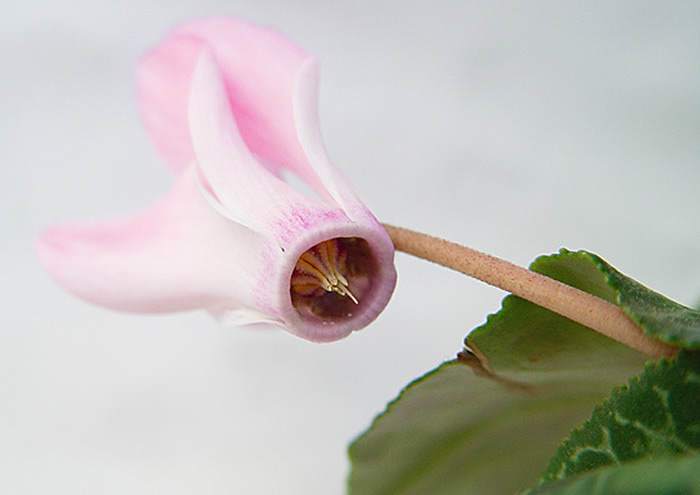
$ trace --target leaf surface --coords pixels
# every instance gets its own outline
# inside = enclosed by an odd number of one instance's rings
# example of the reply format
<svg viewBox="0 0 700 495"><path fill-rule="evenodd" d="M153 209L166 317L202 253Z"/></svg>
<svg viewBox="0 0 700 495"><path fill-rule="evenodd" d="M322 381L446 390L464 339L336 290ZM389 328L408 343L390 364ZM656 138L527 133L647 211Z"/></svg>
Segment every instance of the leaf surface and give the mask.
<svg viewBox="0 0 700 495"><path fill-rule="evenodd" d="M554 313L512 295L504 298L501 309L468 336L465 343L470 351L460 353L461 359L447 362L407 386L366 431L350 445L349 454L352 466L348 481L349 493L365 495L478 493L484 495L514 493L534 484L563 438L588 417L595 406L606 398L612 389L642 371L645 359L641 354ZM618 305L652 337L683 347L700 347L700 313L672 301L623 275L598 256L584 251L573 252L562 249L558 254L538 257L530 268Z"/></svg>
<svg viewBox="0 0 700 495"><path fill-rule="evenodd" d="M645 461L628 463L624 465L600 469L587 474L550 483L531 491L529 495L700 495L700 456L664 459L653 461Z"/></svg>
<svg viewBox="0 0 700 495"><path fill-rule="evenodd" d="M614 466L641 459L653 459L681 455L695 455L700 453L700 353L683 351L675 360L664 360L654 363L648 363L641 375L632 379L628 385L615 390L609 399L595 409L590 419L574 431L562 444L551 461L541 481L545 483L597 469L604 466Z"/></svg>
<svg viewBox="0 0 700 495"><path fill-rule="evenodd" d="M642 369L645 358L637 352L556 314L514 296L506 296L499 312L488 317L487 322L470 334L467 344L476 354L462 353L462 359L448 362L410 384L349 448L352 467L348 482L349 493L367 495L415 493L469 493L490 494L513 493L533 484L560 442L574 427L588 417L595 404L603 400L614 386L621 384ZM610 301L616 300L616 293L593 258L588 253L562 252L556 255L538 258L531 268Z"/></svg>

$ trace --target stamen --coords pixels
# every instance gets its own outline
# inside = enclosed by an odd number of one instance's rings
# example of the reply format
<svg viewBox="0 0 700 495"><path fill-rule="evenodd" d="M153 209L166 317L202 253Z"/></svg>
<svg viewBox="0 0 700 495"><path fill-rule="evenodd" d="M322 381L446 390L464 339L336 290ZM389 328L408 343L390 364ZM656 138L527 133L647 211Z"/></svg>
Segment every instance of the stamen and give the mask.
<svg viewBox="0 0 700 495"><path fill-rule="evenodd" d="M319 244L318 249L320 257L322 263L326 269L327 278L332 285L337 285L338 280L334 272L334 268L332 263L329 257L327 246L329 243L329 241Z"/></svg>
<svg viewBox="0 0 700 495"><path fill-rule="evenodd" d="M306 253L302 257L297 263L296 268L303 272L307 273L314 276L318 281L321 286L328 291L330 291L331 284L330 283L325 276L325 274L307 261L308 260L303 259Z"/></svg>
<svg viewBox="0 0 700 495"><path fill-rule="evenodd" d="M340 272L337 265L338 257L338 247L336 242L327 242L322 244L322 255L325 250L326 255L327 265L331 271L333 271L335 276L341 281L345 280L343 284L347 285L347 282L343 276Z"/></svg>
<svg viewBox="0 0 700 495"><path fill-rule="evenodd" d="M342 293L338 291L341 295L349 297L355 304L359 304L359 302L357 299L347 286L343 286L341 285L337 287L342 290Z"/></svg>
<svg viewBox="0 0 700 495"><path fill-rule="evenodd" d="M347 253L341 252L338 247L337 240L333 239L321 243L302 254L295 267L295 273L291 279L291 289L298 294L304 296L313 295L316 290L321 288L327 292L334 292L340 296L347 297L355 304L359 304L358 300L351 291L346 276L346 265Z"/></svg>

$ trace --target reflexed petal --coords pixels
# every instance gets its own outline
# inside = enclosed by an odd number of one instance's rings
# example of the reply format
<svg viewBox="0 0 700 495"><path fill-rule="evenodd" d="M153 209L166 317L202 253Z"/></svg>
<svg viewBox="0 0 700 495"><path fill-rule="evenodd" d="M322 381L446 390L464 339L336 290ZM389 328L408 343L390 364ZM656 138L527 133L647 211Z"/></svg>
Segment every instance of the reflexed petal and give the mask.
<svg viewBox="0 0 700 495"><path fill-rule="evenodd" d="M187 24L177 29L158 46L142 59L137 73L142 112L147 127L158 147L175 167L186 167L193 154L188 140L181 140L174 150L171 138L188 136L187 109L188 91L199 49L205 45L211 49L221 69L230 104L242 136L252 153L260 157L265 164L275 170L284 164L296 170L298 164L303 164L304 156L296 138L292 99L297 71L309 57L304 51L273 30L230 18L213 18Z"/></svg>
<svg viewBox="0 0 700 495"><path fill-rule="evenodd" d="M189 104L189 121L191 137L197 162L209 188L222 207L222 212L228 217L259 232L268 232L281 226L280 222L294 210L315 211L320 214L337 208L323 204L314 199L303 196L274 175L251 154L241 137L227 101L225 89L218 66L208 50L203 50L192 77Z"/></svg>
<svg viewBox="0 0 700 495"><path fill-rule="evenodd" d="M212 51L221 71L233 113L244 140L253 154L261 158L263 162L272 167L288 166L308 181L304 168L305 156L298 143L293 108L293 94L299 70L311 57L302 49L274 30L231 18L212 18L186 24L175 30L175 34L191 36L204 41Z"/></svg>
<svg viewBox="0 0 700 495"><path fill-rule="evenodd" d="M224 307L251 306L251 287L255 287L262 262L259 254L265 244L257 234L220 216L206 203L197 187L195 169L183 173L167 196L146 211L128 219L90 225L54 227L44 233L37 245L41 262L58 283L83 299L118 310L144 312L164 312L199 308L214 309Z"/></svg>
<svg viewBox="0 0 700 495"><path fill-rule="evenodd" d="M221 204L221 211L225 216L277 240L283 248L288 242L317 225L333 222L349 223L350 221L342 210L333 202L329 204L302 195L274 175L251 155L241 137L230 109L226 104L226 94L217 64L206 49L197 63L191 85L189 105L190 132L197 162L213 195Z"/></svg>
<svg viewBox="0 0 700 495"><path fill-rule="evenodd" d="M329 161L321 133L318 108L319 90L319 70L317 62L309 58L298 70L293 97L293 108L298 139L306 157L306 161L303 166L307 171L305 176L312 176L316 177L326 193L340 206L351 220L372 225L383 232L383 228L372 214L359 199L353 191L344 175ZM387 236L387 242L391 244Z"/></svg>
<svg viewBox="0 0 700 495"><path fill-rule="evenodd" d="M193 71L204 43L194 36L172 36L144 55L139 62L137 73L137 85L140 111L145 126L158 150L175 172L180 172L189 166L194 158L187 119L187 102L190 90L190 83Z"/></svg>
<svg viewBox="0 0 700 495"><path fill-rule="evenodd" d="M358 199L341 173L330 164L323 144L318 117L318 66L314 58L276 31L231 18L212 18L186 24L177 29L143 60L139 69L139 81L142 111L148 128L156 144L172 163L184 165L194 156L186 119L187 96L196 64L195 60L205 45L211 51L220 71L223 87L239 133L250 152L266 167L277 175L284 166L297 174L323 198L330 198L345 210L352 220L377 222Z"/></svg>

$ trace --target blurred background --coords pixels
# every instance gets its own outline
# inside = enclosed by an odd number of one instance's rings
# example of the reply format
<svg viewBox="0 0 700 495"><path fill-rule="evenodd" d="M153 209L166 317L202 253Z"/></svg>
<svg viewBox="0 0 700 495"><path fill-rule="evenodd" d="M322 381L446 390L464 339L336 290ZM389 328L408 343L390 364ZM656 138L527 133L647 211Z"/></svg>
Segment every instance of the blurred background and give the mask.
<svg viewBox="0 0 700 495"><path fill-rule="evenodd" d="M465 243L521 264L564 246L597 252L627 274L687 305L700 298L700 47L698 2L402 1L239 0L15 2L6 1L0 21L0 124L2 257L0 331L0 492L16 494L74 493L107 494L341 494L347 472L346 446L408 381L458 352L464 334L498 308L502 292L423 262L398 254L399 286L386 312L370 327L338 343L316 346L279 331L221 328L204 313L149 317L113 313L84 303L61 291L38 266L31 244L41 229L55 222L120 215L144 207L168 189L172 179L142 130L134 99L135 59L175 24L196 16L228 14L275 26L322 60L321 114L327 149L380 219Z"/></svg>

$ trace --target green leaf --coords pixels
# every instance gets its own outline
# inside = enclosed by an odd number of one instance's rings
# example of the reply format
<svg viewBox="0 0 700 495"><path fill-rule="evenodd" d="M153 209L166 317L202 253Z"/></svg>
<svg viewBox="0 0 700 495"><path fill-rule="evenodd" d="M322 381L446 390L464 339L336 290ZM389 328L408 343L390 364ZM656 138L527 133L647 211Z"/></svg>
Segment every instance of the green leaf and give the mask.
<svg viewBox="0 0 700 495"><path fill-rule="evenodd" d="M639 459L652 459L674 455L697 454L700 450L700 354L684 351L674 360L647 364L642 375L631 380L628 386L615 390L610 398L594 410L592 417L565 440L552 459L542 479L542 483L565 478L605 466L617 465Z"/></svg>
<svg viewBox="0 0 700 495"><path fill-rule="evenodd" d="M586 418L594 404L603 398L614 381L608 378L599 383L594 380L571 387L563 379L534 388L522 384L477 377L462 361L450 361L408 386L367 431L349 449L353 467L349 481L349 492L355 494L452 494L477 493L482 495L513 493L533 483L560 441L575 425ZM477 367L479 363L473 356L465 355L464 359Z"/></svg>
<svg viewBox="0 0 700 495"><path fill-rule="evenodd" d="M623 275L597 255L583 251L573 252L563 249L557 255L541 256L531 264L530 269L544 274L602 298L618 306L649 335L660 340L685 348L696 348L700 346L700 311L688 308L672 301ZM570 360L583 361L588 360L588 352L599 346L597 338L604 338L576 324L577 334L573 339L565 332L541 325L536 329L517 328L512 322L522 316L516 311L504 315L502 311L491 316L485 325L474 330L468 337L468 345L486 359L492 368L528 366L521 358L521 353L528 353L531 360L545 359L553 367L557 364L551 360L556 359L565 366L572 366ZM488 324L491 319L510 318L510 323L493 327ZM509 295L504 301L504 310L510 299L526 304L531 304ZM529 351L533 340L537 341L537 348ZM586 349L578 349L585 339Z"/></svg>
<svg viewBox="0 0 700 495"><path fill-rule="evenodd" d="M564 436L589 416L594 406L608 396L611 389L643 369L644 356L590 330L514 296L504 298L501 310L472 332L466 343L473 353L461 353L462 361L450 361L410 384L349 448L352 467L348 482L349 492L363 495L417 493L478 493L483 495L515 492L533 484ZM530 268L618 305L649 334L668 342L690 347L700 346L700 312L686 308L663 297L621 274L600 258L590 253L561 250L559 254L537 258Z"/></svg>
<svg viewBox="0 0 700 495"><path fill-rule="evenodd" d="M647 335L671 344L688 349L700 349L700 311L688 308L675 302L631 279L622 274L596 255L589 255L595 258L602 273L606 274L607 283L616 291L616 302L624 310L626 314L642 328Z"/></svg>
<svg viewBox="0 0 700 495"><path fill-rule="evenodd" d="M503 302L502 309L471 334L467 344L480 359L463 352L461 361L448 362L409 385L349 448L352 465L348 486L350 493L365 495L423 493L477 493L481 495L513 493L533 484L564 436L587 417L594 406L607 396L611 388L622 383L643 368L644 356L569 320L514 296L507 296ZM538 258L531 268L614 302L617 295L595 257L586 253L562 252L556 255Z"/></svg>
<svg viewBox="0 0 700 495"><path fill-rule="evenodd" d="M529 495L690 495L700 495L700 456L672 458L651 461L632 462L619 466L600 469L590 473L560 481L549 483L531 491Z"/></svg>

